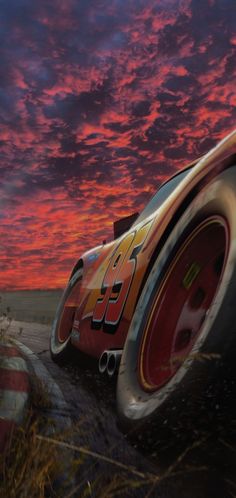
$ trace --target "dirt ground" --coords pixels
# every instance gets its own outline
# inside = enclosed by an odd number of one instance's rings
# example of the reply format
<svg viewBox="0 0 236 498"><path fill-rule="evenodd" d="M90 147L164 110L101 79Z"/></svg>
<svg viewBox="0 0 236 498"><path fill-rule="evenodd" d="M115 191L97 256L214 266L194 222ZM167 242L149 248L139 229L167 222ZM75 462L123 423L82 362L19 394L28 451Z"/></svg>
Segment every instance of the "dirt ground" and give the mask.
<svg viewBox="0 0 236 498"><path fill-rule="evenodd" d="M55 290L41 290L6 292L0 292L0 315L5 314L17 320L29 322L35 322L45 324L50 324L54 318L56 309L63 291L62 289L57 289Z"/></svg>

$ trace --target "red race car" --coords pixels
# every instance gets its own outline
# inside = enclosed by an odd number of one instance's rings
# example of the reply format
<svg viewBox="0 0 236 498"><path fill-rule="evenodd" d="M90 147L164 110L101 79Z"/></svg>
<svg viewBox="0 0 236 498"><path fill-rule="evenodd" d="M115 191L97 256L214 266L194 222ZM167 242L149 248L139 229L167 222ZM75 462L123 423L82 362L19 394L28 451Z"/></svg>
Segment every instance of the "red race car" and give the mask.
<svg viewBox="0 0 236 498"><path fill-rule="evenodd" d="M141 213L130 216L114 224L115 237L112 242L98 246L82 255L72 271L69 282L58 308L52 329L50 345L52 358L58 362L63 362L71 353L71 344L81 351L98 359L100 371L112 375L118 367L117 392L117 405L119 417L127 427L161 416L162 420L173 406L173 399L187 399L204 365L204 377L206 381L219 358L223 358L235 342L235 331L232 325L235 321L236 267L236 134L234 131L206 155L175 175L162 186ZM199 361L210 356L212 361Z"/></svg>

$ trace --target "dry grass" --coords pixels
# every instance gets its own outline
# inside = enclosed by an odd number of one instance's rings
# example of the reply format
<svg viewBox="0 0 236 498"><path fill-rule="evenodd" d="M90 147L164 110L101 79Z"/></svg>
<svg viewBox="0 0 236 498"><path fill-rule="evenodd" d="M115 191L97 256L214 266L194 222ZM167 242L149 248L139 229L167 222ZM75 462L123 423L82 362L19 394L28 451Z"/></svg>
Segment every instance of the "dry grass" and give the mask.
<svg viewBox="0 0 236 498"><path fill-rule="evenodd" d="M10 328L12 322L12 318L7 315L4 312L4 314L0 316L0 341L3 342L6 340L6 337Z"/></svg>
<svg viewBox="0 0 236 498"><path fill-rule="evenodd" d="M80 447L71 444L75 435L79 438L79 431L83 431L82 423L59 433L56 422L51 415L52 406L46 385L34 375L31 375L32 390L31 401L31 407L24 425L14 429L3 454L0 455L0 498L54 498L85 497L109 498L109 496L124 496L124 490L142 486L148 476L111 458L92 452L88 448ZM108 464L115 469L104 481L104 473L98 474L95 470L98 461ZM7 331L8 326L4 330L4 338Z"/></svg>
<svg viewBox="0 0 236 498"><path fill-rule="evenodd" d="M47 417L51 407L50 400L45 386L34 378L35 395L33 401L34 408L29 415L24 427L19 427L13 434L4 454L0 456L0 498L113 498L117 497L124 498L132 497L153 498L159 495L160 486L165 482L195 474L199 472L207 474L208 466L199 463L191 465L191 453L207 443L208 435L204 436L185 450L170 466L160 473L142 471L132 466L112 458L112 448L105 454L96 453L89 448L75 444L74 440L78 441L83 430L83 422L61 433L57 430L54 422ZM236 486L233 479L228 479L227 485L232 497L236 498ZM231 452L235 454L235 447L225 440L219 438L218 441ZM35 419L35 412L41 414Z"/></svg>
<svg viewBox="0 0 236 498"><path fill-rule="evenodd" d="M31 410L23 427L18 427L12 435L4 453L0 457L0 498L112 498L117 497L124 498L140 496L147 498L153 498L159 494L160 485L165 481L184 475L199 472L208 472L207 466L186 464L189 454L205 443L207 436L191 445L164 471L158 475L152 472L143 472L111 457L112 447L108 454L99 454L88 448L73 443L74 438L79 441L79 430L84 431L81 424L61 433L58 432L54 421L48 417L51 407L50 397L47 392L47 388L38 378L33 376L32 380L33 386L31 404ZM0 317L0 339L4 340L8 336L11 323L11 318L5 314ZM228 480L228 487L232 497L236 498L236 486L233 480ZM218 360L218 356L201 355L195 359L204 362L210 360ZM222 446L229 443L222 441ZM98 473L98 464L101 469ZM183 361L183 357L177 359ZM233 446L230 450L235 451Z"/></svg>
<svg viewBox="0 0 236 498"><path fill-rule="evenodd" d="M44 324L49 324L53 321L58 303L62 294L62 290L57 289L53 290L33 290L1 292L0 295L0 313L7 312L7 308L11 308L11 312L14 319L18 321L33 322Z"/></svg>
<svg viewBox="0 0 236 498"><path fill-rule="evenodd" d="M203 442L196 443L189 448L169 467L160 475L150 472L142 472L133 467L118 461L106 455L99 454L87 448L70 443L73 433L72 429L68 433L46 436L42 435L42 421L31 416L25 426L17 429L13 435L4 454L0 456L1 481L0 486L0 498L56 498L106 498L140 496L135 493L141 491L143 497L150 498L163 481L185 472L207 471L206 467L186 467L180 470L180 466L188 452ZM108 473L102 472L98 473L96 467L98 463L109 469ZM45 434L45 423L43 430Z"/></svg>
<svg viewBox="0 0 236 498"><path fill-rule="evenodd" d="M95 496L99 498L107 498L117 496L126 496L124 492L132 488L143 485L144 476L135 479L131 471L131 478L124 474L130 474L130 469L121 465L123 473L119 472L112 472L112 478L105 483L102 475L94 478L93 483L81 475L81 482L73 486L73 476L78 475L85 465L85 455L103 459L103 457L88 451L84 448L76 447L61 440L60 434L54 438L46 437L40 435L41 428L39 422L30 420L24 427L18 428L14 433L4 454L0 456L1 479L0 484L0 498L34 498L57 497L63 498ZM109 459L109 463L119 467L119 463ZM79 455L74 455L75 447ZM66 464L66 478L65 475L65 460Z"/></svg>
<svg viewBox="0 0 236 498"><path fill-rule="evenodd" d="M0 458L0 466L2 473L2 477L0 487L0 498L43 498L46 496L56 496L53 491L52 483L56 476L62 469L58 455L58 449L48 442L39 440L37 437L39 429L38 421L31 422L31 419L24 428L20 427L14 432L4 454Z"/></svg>

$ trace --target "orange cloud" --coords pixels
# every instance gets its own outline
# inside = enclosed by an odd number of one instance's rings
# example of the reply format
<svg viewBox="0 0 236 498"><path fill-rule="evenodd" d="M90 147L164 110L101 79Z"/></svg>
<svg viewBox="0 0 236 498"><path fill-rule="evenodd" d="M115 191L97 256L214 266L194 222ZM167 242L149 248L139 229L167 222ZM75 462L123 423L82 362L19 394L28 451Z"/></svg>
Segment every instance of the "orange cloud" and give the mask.
<svg viewBox="0 0 236 498"><path fill-rule="evenodd" d="M29 0L25 0L24 17L17 0L13 0L12 9L6 4L2 7L0 37L2 56L1 60L0 123L1 163L0 206L1 226L1 288L9 289L32 288L51 288L64 286L72 267L83 251L112 236L112 224L115 219L141 210L151 195L164 180L191 160L199 156L235 126L235 57L236 43L233 21L234 0L228 0L227 9L212 0L167 0L163 3L152 0L126 0L104 0L102 9L97 1L55 0L50 7L45 0L32 5Z"/></svg>

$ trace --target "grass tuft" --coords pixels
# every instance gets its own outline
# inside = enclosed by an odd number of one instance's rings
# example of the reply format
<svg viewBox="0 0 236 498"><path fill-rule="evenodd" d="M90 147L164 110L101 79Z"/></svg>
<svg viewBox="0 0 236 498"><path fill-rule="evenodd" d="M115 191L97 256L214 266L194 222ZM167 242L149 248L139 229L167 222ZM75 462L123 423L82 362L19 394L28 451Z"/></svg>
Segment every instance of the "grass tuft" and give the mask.
<svg viewBox="0 0 236 498"><path fill-rule="evenodd" d="M1 480L0 487L0 498L43 498L47 496L57 496L53 488L52 484L58 474L62 472L62 465L61 461L58 457L58 449L48 442L38 439L39 426L38 421L29 420L27 424L23 427L18 427L13 433L4 453L0 457Z"/></svg>

